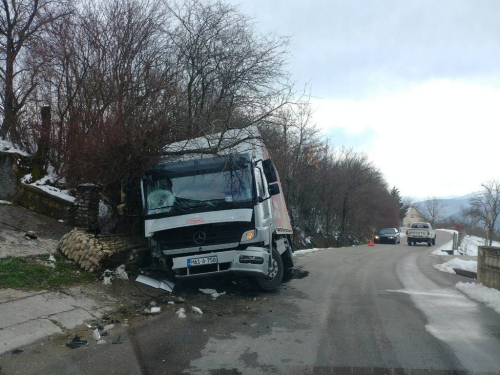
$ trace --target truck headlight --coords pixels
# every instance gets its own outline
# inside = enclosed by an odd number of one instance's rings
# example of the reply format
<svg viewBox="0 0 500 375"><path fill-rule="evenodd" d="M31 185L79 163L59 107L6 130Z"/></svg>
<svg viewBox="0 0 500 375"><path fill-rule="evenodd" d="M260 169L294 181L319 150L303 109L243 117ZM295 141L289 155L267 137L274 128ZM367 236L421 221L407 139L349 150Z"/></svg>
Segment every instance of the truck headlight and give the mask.
<svg viewBox="0 0 500 375"><path fill-rule="evenodd" d="M256 237L257 233L257 230L254 229L254 230L247 231L243 233L241 240L241 242L251 241L252 240Z"/></svg>

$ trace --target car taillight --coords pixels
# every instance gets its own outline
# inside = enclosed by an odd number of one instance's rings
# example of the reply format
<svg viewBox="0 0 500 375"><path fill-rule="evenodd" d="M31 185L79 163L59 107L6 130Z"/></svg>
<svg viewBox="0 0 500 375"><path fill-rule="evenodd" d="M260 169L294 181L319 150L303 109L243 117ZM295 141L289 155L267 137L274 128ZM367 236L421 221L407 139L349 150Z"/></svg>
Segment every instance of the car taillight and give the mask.
<svg viewBox="0 0 500 375"><path fill-rule="evenodd" d="M427 235L430 235L430 233L431 232L427 231Z"/></svg>

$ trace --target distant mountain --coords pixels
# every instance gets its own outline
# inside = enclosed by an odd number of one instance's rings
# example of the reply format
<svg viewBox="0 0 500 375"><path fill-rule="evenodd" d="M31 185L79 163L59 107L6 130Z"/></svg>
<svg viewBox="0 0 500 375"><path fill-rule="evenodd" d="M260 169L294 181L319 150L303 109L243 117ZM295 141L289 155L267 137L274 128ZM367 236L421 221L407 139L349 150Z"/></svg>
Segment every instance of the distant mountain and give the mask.
<svg viewBox="0 0 500 375"><path fill-rule="evenodd" d="M463 196L451 198L438 198L437 201L445 205L443 216L444 218L453 217L457 218L460 216L460 212L462 207L466 208L470 207L469 203L469 199L471 198L473 194L469 194ZM417 207L424 204L428 201L426 200L418 202L417 201L414 205Z"/></svg>
<svg viewBox="0 0 500 375"><path fill-rule="evenodd" d="M462 196L455 196L441 197L438 199L450 200L448 199L463 200L467 200L469 199L474 195L472 194L473 193Z"/></svg>

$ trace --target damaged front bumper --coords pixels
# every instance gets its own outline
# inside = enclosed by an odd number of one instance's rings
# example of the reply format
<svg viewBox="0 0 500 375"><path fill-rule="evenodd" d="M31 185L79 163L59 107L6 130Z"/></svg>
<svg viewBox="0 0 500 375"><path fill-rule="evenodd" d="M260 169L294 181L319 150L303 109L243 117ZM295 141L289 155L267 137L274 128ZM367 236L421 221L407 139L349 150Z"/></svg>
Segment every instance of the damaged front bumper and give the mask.
<svg viewBox="0 0 500 375"><path fill-rule="evenodd" d="M268 271L270 255L267 250L259 247L249 247L244 250L232 250L199 254L173 258L172 270L176 273L176 278L191 278L232 273L243 275L252 275L256 276L260 274L267 275Z"/></svg>

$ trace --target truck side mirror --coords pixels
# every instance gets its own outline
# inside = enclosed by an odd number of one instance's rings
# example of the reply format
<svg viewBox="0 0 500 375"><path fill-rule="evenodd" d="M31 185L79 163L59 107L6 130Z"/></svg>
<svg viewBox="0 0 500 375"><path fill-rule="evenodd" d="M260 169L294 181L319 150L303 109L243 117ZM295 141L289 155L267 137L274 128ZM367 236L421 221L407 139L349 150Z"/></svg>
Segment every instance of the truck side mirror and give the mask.
<svg viewBox="0 0 500 375"><path fill-rule="evenodd" d="M275 167L271 159L267 159L262 161L264 173L266 177L268 183L271 184L278 181L278 179Z"/></svg>
<svg viewBox="0 0 500 375"><path fill-rule="evenodd" d="M280 189L278 184L271 184L273 185L269 185L268 188L269 193L271 196L276 195L280 193Z"/></svg>

